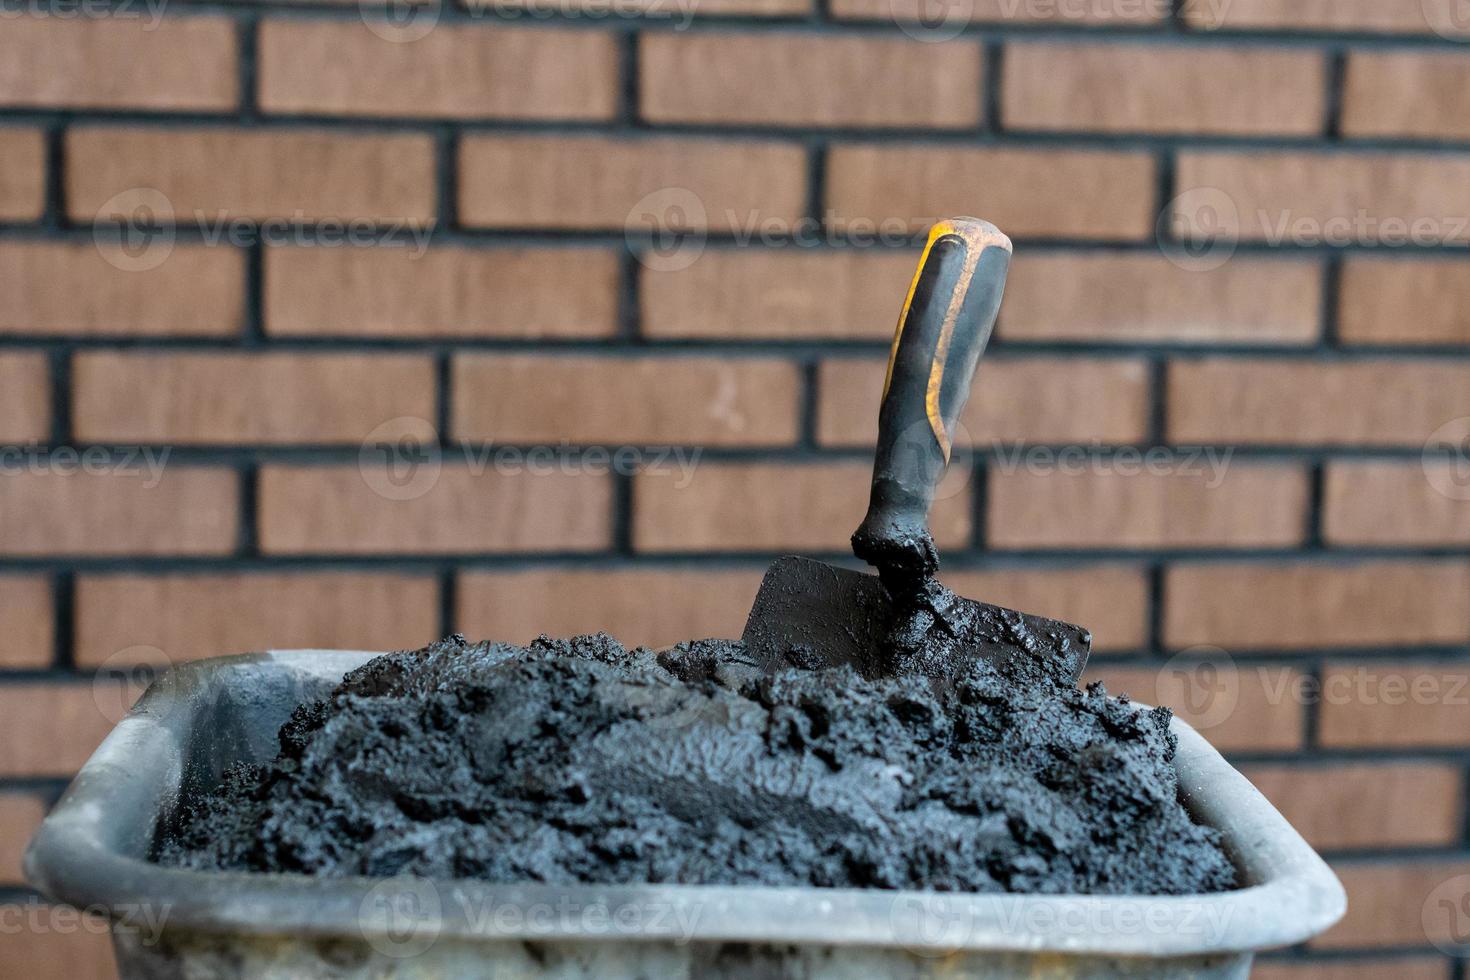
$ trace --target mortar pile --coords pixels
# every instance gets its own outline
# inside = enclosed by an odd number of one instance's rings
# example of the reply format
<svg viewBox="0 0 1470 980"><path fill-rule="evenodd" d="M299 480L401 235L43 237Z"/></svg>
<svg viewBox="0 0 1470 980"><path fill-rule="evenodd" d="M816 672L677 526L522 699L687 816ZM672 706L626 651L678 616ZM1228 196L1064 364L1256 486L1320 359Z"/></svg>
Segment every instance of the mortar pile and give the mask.
<svg viewBox="0 0 1470 980"><path fill-rule="evenodd" d="M1178 801L1167 709L1139 712L1096 687L1082 691L1031 673L1019 684L1000 667L978 660L944 693L917 675L864 678L849 667L814 666L797 648L775 672L758 667L739 641L698 641L659 654L598 635L529 645L469 644L456 635L422 650L384 656L349 674L330 698L301 707L281 732L281 755L269 766L236 768L217 792L185 809L160 846L160 861L201 869L299 872L324 876L411 874L512 883L669 883L1114 894L1191 894L1231 888L1236 875L1213 830L1194 824Z"/></svg>

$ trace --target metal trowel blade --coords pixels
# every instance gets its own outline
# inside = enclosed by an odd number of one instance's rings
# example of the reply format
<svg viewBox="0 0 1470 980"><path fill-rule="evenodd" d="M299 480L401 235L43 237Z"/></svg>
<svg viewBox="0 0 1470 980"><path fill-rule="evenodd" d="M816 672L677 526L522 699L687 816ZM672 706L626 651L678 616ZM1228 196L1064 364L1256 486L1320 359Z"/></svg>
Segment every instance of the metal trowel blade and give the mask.
<svg viewBox="0 0 1470 980"><path fill-rule="evenodd" d="M792 648L804 648L818 663L828 666L851 665L863 676L878 676L891 670L880 649L898 614L879 577L793 555L775 560L766 573L742 634L748 649L768 670L784 664ZM943 609L932 610L954 636L954 647L965 653L1000 664L1020 655L1035 659L1046 672L1068 683L1075 683L1083 671L1090 651L1091 635L1084 627L955 596Z"/></svg>

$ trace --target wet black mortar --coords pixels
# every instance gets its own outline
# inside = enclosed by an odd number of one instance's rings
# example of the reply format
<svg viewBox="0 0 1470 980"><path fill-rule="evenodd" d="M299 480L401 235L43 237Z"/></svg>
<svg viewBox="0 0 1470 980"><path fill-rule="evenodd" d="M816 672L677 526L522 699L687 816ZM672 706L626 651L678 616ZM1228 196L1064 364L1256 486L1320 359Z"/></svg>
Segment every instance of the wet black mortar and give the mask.
<svg viewBox="0 0 1470 980"><path fill-rule="evenodd" d="M849 667L821 668L796 648L775 673L757 667L737 641L697 641L658 654L601 635L517 646L446 639L423 650L383 656L350 673L327 699L300 707L280 732L280 754L269 766L236 766L213 793L185 804L157 844L158 861L200 869L298 872L324 876L412 874L511 883L667 883L1106 894L1195 894L1232 888L1237 878L1214 830L1195 824L1179 802L1167 709L1140 711L1093 685L1084 692L1019 659L997 666L977 661L958 667L943 686L919 675L861 677Z"/></svg>

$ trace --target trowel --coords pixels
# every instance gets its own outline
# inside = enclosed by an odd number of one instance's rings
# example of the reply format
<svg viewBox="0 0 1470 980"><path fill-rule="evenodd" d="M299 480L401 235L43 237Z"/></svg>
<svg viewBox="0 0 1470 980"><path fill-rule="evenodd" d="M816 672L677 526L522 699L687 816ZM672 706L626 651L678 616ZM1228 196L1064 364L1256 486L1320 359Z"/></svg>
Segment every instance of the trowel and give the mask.
<svg viewBox="0 0 1470 980"><path fill-rule="evenodd" d="M953 218L932 227L897 323L882 394L869 508L851 543L855 554L878 570L876 576L793 555L776 560L767 570L742 635L749 652L770 669L795 656L825 666L849 664L866 676L913 671L939 680L952 675L965 656L1004 664L1016 658L1066 684L1075 683L1087 661L1092 636L1082 627L959 597L932 579L940 561L928 524L928 512L950 459L955 430L998 313L1012 251L1011 241L991 223L972 218Z"/></svg>

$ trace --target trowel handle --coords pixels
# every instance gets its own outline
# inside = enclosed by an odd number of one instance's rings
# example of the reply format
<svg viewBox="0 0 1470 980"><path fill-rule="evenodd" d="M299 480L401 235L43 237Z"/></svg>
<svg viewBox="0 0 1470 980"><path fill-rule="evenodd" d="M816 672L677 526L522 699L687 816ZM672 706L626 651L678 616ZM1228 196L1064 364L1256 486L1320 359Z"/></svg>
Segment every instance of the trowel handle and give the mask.
<svg viewBox="0 0 1470 980"><path fill-rule="evenodd" d="M972 218L953 218L932 227L898 322L882 398L869 511L852 540L854 553L887 575L913 576L932 573L938 566L937 554L926 522L935 489L949 461L956 424L967 400L975 370L991 334L1000 305L1012 248L1010 240L990 223Z"/></svg>

